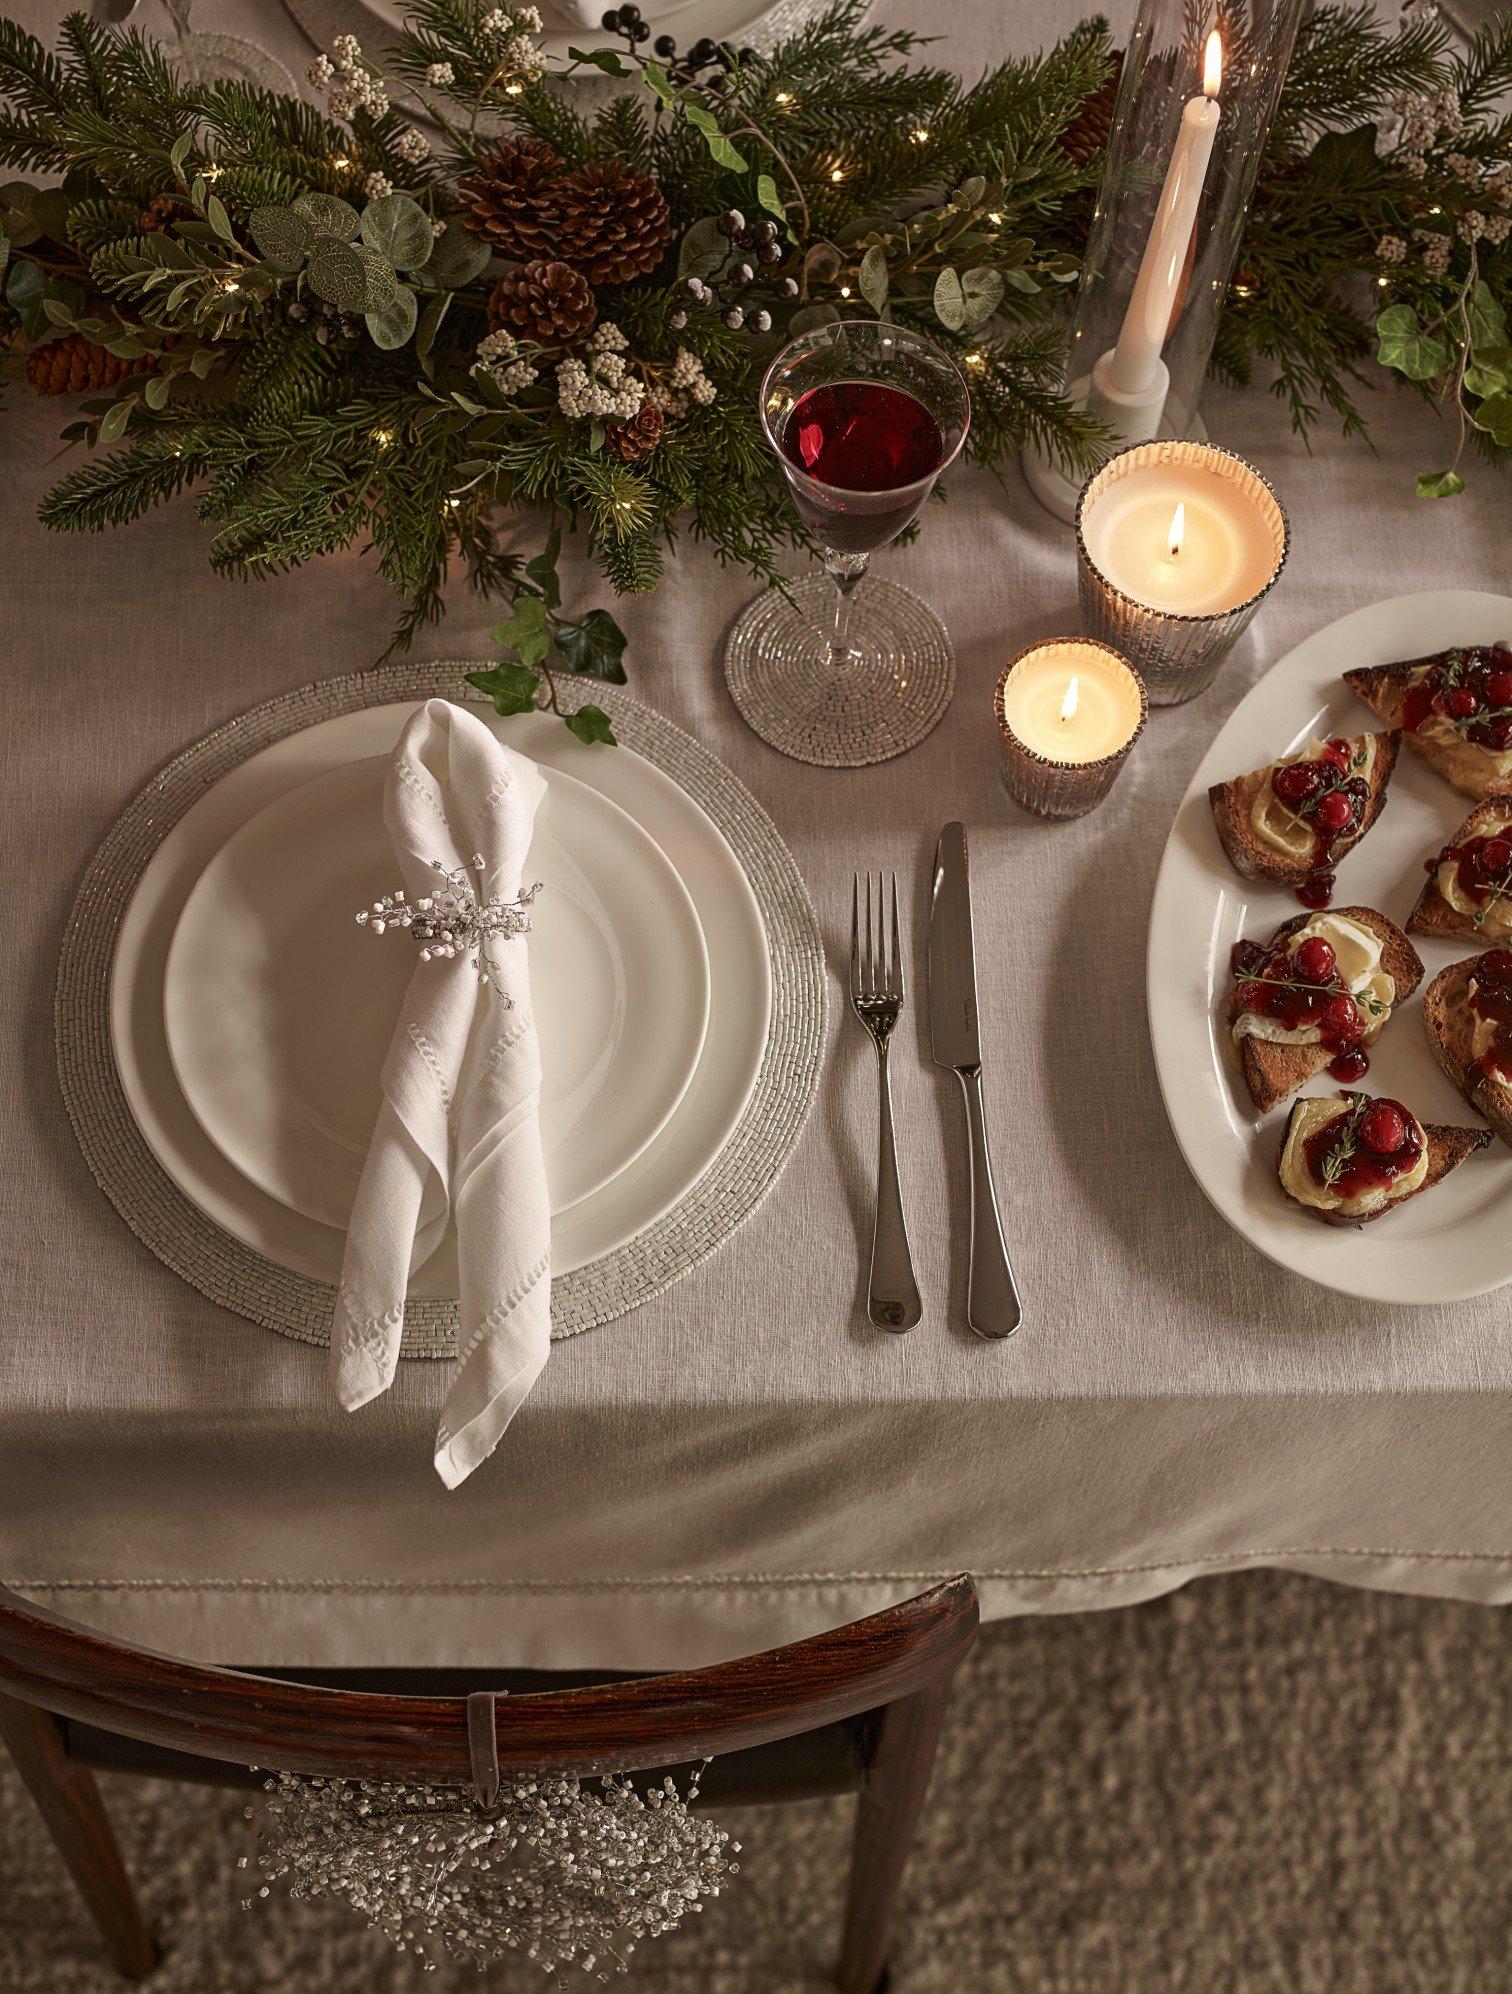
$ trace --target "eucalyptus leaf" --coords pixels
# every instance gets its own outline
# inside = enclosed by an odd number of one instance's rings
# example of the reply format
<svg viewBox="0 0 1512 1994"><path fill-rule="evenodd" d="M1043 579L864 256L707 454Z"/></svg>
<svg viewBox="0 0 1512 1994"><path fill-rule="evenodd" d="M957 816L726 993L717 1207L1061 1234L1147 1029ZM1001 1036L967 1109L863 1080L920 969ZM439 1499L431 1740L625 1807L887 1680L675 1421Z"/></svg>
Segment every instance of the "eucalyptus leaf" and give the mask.
<svg viewBox="0 0 1512 1994"><path fill-rule="evenodd" d="M150 409L159 410L165 406L169 398L170 382L166 375L153 375L147 381L144 392L144 399Z"/></svg>
<svg viewBox="0 0 1512 1994"><path fill-rule="evenodd" d="M452 292L446 291L432 296L421 314L416 337L416 353L428 375L432 371L430 358L437 334L452 301Z"/></svg>
<svg viewBox="0 0 1512 1994"><path fill-rule="evenodd" d="M194 351L189 360L189 370L196 379L204 379L210 372L216 357L214 349L209 347L201 347Z"/></svg>
<svg viewBox="0 0 1512 1994"><path fill-rule="evenodd" d="M966 272L961 281L965 329L976 330L987 322L999 308L1004 292L1004 275L995 268L984 266ZM1022 276L1021 272L1009 272L1009 281Z"/></svg>
<svg viewBox="0 0 1512 1994"><path fill-rule="evenodd" d="M27 259L14 261L6 275L5 299L18 313L23 331L28 339L34 342L46 331L50 323L43 309L43 300L46 290L46 276L38 265Z"/></svg>
<svg viewBox="0 0 1512 1994"><path fill-rule="evenodd" d="M125 430L131 413L134 397L115 402L104 415L100 424L97 440L99 446L108 446L118 440Z"/></svg>
<svg viewBox="0 0 1512 1994"><path fill-rule="evenodd" d="M403 346L415 330L418 316L418 307L415 293L407 287L396 284L391 295L369 303L364 315L364 323L375 345L386 352Z"/></svg>
<svg viewBox="0 0 1512 1994"><path fill-rule="evenodd" d="M844 258L840 250L832 242L820 241L811 246L804 259L803 276L807 283L826 283L833 280L843 266Z"/></svg>
<svg viewBox="0 0 1512 1994"><path fill-rule="evenodd" d="M350 241L358 234L360 223L356 210L340 198L317 192L305 192L293 202L293 211L318 231L335 236L345 243Z"/></svg>
<svg viewBox="0 0 1512 1994"><path fill-rule="evenodd" d="M1026 296L1037 295L1042 288L1036 279L1023 269L1011 268L1005 274L1006 284L1019 293Z"/></svg>
<svg viewBox="0 0 1512 1994"><path fill-rule="evenodd" d="M684 235L679 249L678 278L706 277L716 269L728 253L728 240L720 233L715 217L709 216L696 221Z"/></svg>
<svg viewBox="0 0 1512 1994"><path fill-rule="evenodd" d="M647 61L642 68L642 79L663 104L671 106L677 102L677 92L666 70L656 61Z"/></svg>
<svg viewBox="0 0 1512 1994"><path fill-rule="evenodd" d="M953 267L947 265L939 272L934 289L933 306L936 317L945 328L956 333L963 330L966 322L966 306L961 279Z"/></svg>
<svg viewBox="0 0 1512 1994"><path fill-rule="evenodd" d="M30 217L34 225L43 233L59 242L68 242L68 220L70 208L70 197L62 188L53 187L36 190L30 205Z"/></svg>
<svg viewBox="0 0 1512 1994"><path fill-rule="evenodd" d="M461 289L481 274L489 262L491 253L489 245L454 222L438 239L433 236L433 249L424 267L424 275L445 291Z"/></svg>
<svg viewBox="0 0 1512 1994"><path fill-rule="evenodd" d="M356 314L364 309L367 295L367 270L363 260L352 247L330 235L318 234L312 242L308 256L307 268L310 285L317 295L344 312Z"/></svg>
<svg viewBox="0 0 1512 1994"><path fill-rule="evenodd" d="M1437 473L1429 472L1419 473L1416 482L1416 496L1422 499L1434 499L1454 496L1462 493L1465 487L1463 478L1452 469Z"/></svg>
<svg viewBox="0 0 1512 1994"><path fill-rule="evenodd" d="M981 202L986 192L986 181L984 175L971 175L956 191L954 198L963 206L973 208Z"/></svg>
<svg viewBox="0 0 1512 1994"><path fill-rule="evenodd" d="M766 212L787 226L786 211L775 179L769 173L759 173L756 182L756 194L758 203Z"/></svg>
<svg viewBox="0 0 1512 1994"><path fill-rule="evenodd" d="M865 253L859 266L858 285L863 297L876 313L880 314L887 300L889 289L889 276L885 252L880 244L873 244Z"/></svg>
<svg viewBox="0 0 1512 1994"><path fill-rule="evenodd" d="M1378 358L1382 364L1402 373L1411 380L1431 380L1444 371L1450 357L1444 341L1424 333L1415 310L1407 304L1397 304L1386 308L1377 318L1375 327L1378 338Z"/></svg>
<svg viewBox="0 0 1512 1994"><path fill-rule="evenodd" d="M413 270L422 267L430 255L434 240L433 227L423 208L409 195L393 193L367 204L361 217L360 230L363 241L398 269Z"/></svg>
<svg viewBox="0 0 1512 1994"><path fill-rule="evenodd" d="M266 205L253 209L249 222L250 231L260 254L277 269L291 273L298 271L303 263L306 251L315 234L313 225L289 207Z"/></svg>
<svg viewBox="0 0 1512 1994"><path fill-rule="evenodd" d="M206 208L207 218L216 235L228 243L235 242L235 237L228 213L222 201L212 193L208 200Z"/></svg>
<svg viewBox="0 0 1512 1994"><path fill-rule="evenodd" d="M841 314L834 305L827 303L818 303L804 307L792 315L789 326L790 332L795 335L839 322Z"/></svg>

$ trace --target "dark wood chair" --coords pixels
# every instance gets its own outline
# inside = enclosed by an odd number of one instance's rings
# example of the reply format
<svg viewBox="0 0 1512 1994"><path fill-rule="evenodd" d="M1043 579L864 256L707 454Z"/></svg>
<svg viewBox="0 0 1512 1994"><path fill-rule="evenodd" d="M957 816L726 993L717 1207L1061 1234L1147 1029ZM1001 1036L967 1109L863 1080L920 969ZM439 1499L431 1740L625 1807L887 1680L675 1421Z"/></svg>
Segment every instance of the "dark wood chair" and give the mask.
<svg viewBox="0 0 1512 1994"><path fill-rule="evenodd" d="M469 1698L491 1691L499 1773L675 1775L710 1757L699 1806L790 1800L855 1790L859 1797L837 1985L847 1994L876 1994L883 1985L894 1908L956 1668L977 1634L975 1584L963 1575L869 1618L804 1641L698 1671L653 1676L374 1670L255 1673L198 1665L123 1644L40 1608L0 1587L0 1732L122 1974L143 1979L158 1961L90 1767L255 1787L261 1770L473 1786L478 1773L469 1739Z"/></svg>

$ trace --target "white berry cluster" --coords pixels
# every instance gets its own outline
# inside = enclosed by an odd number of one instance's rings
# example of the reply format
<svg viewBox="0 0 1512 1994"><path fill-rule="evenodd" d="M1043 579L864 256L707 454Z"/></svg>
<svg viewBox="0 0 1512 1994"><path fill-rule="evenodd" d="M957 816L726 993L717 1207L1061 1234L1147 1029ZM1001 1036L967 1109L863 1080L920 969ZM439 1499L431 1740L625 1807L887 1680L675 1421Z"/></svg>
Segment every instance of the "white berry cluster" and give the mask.
<svg viewBox="0 0 1512 1994"><path fill-rule="evenodd" d="M495 61L503 64L516 73L533 78L543 74L546 66L544 52L529 37L541 31L543 17L535 6L528 6L512 13L500 7L493 8L483 19L481 27Z"/></svg>
<svg viewBox="0 0 1512 1994"><path fill-rule="evenodd" d="M637 415L647 395L644 383L632 372L625 356L629 345L622 331L610 320L599 324L585 348L586 358L570 357L559 364L556 373L559 409L569 419L585 417L627 420Z"/></svg>
<svg viewBox="0 0 1512 1994"><path fill-rule="evenodd" d="M1512 233L1512 165L1500 160L1489 167L1469 153L1457 150L1442 155L1442 170L1475 193L1476 205L1454 217L1452 235L1445 229L1420 228L1413 230L1410 248L1427 274L1442 277L1450 267L1455 236L1471 246L1482 240L1499 245ZM1394 151L1396 163L1409 178L1421 181L1429 177L1429 153L1460 138L1466 121L1457 88L1446 82L1432 91L1403 93L1392 102L1377 143ZM1404 262L1410 247L1399 235L1387 234L1376 245L1377 260L1390 266ZM1404 11L1403 22L1435 10L1421 1Z"/></svg>
<svg viewBox="0 0 1512 1994"><path fill-rule="evenodd" d="M490 334L479 343L471 372L475 374L486 374L504 394L513 397L538 379L538 370L522 357L519 344L508 331L501 330Z"/></svg>
<svg viewBox="0 0 1512 1994"><path fill-rule="evenodd" d="M427 158L431 149L429 140L416 128L412 126L405 129L395 141L395 149L399 156L409 164L419 164Z"/></svg>
<svg viewBox="0 0 1512 1994"><path fill-rule="evenodd" d="M363 183L363 193L370 202L385 198L393 192L392 182L380 171L375 170L367 175Z"/></svg>
<svg viewBox="0 0 1512 1994"><path fill-rule="evenodd" d="M389 111L388 95L382 79L371 69L355 36L345 33L335 38L332 45L334 60L324 55L318 56L307 72L308 79L317 90L328 95L327 107L332 117L349 118L360 110L378 118Z"/></svg>
<svg viewBox="0 0 1512 1994"><path fill-rule="evenodd" d="M427 68L425 74L426 83L432 87L443 88L452 84L456 78L451 62L442 61L430 64Z"/></svg>
<svg viewBox="0 0 1512 1994"><path fill-rule="evenodd" d="M678 416L686 415L690 401L704 407L716 400L716 388L705 372L697 356L685 348L679 348L672 366L664 380L655 384L650 391L650 399L664 414Z"/></svg>

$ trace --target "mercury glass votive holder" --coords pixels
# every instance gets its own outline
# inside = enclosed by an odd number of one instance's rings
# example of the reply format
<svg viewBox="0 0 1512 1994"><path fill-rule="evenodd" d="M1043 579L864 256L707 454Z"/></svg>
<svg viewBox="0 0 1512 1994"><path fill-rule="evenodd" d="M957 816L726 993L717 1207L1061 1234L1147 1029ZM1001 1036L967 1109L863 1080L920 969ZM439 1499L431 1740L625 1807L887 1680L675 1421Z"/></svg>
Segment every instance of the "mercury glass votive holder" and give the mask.
<svg viewBox="0 0 1512 1994"><path fill-rule="evenodd" d="M995 688L995 711L1001 747L1001 780L1009 796L1027 810L1049 819L1070 819L1087 814L1104 800L1146 723L1148 709L1145 688L1137 672L1115 648L1090 638L1059 638L1028 646L1005 665ZM1093 725L1078 739L1076 718ZM1077 702L1071 719L1062 718L1069 699ZM1064 743L1055 738L1063 724L1068 732Z"/></svg>
<svg viewBox="0 0 1512 1994"><path fill-rule="evenodd" d="M1075 511L1079 594L1083 632L1114 647L1137 668L1153 705L1181 704L1204 690L1282 572L1289 550L1289 524L1283 504L1265 477L1244 459L1219 446L1187 440L1159 440L1129 446L1109 459L1084 485Z"/></svg>

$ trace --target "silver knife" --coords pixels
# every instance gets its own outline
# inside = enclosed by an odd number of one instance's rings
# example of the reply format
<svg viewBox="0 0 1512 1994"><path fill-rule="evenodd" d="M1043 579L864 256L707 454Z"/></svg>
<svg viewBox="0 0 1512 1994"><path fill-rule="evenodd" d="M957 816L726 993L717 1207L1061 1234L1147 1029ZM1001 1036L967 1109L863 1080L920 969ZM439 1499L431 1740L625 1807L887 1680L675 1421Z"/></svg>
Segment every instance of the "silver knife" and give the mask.
<svg viewBox="0 0 1512 1994"><path fill-rule="evenodd" d="M992 1175L984 1108L966 826L951 821L940 834L935 857L928 942L928 986L933 1055L937 1064L955 1070L963 1086L969 1141L971 1214L967 1319L972 1330L988 1339L1007 1338L1018 1329L1023 1315L1002 1230Z"/></svg>

